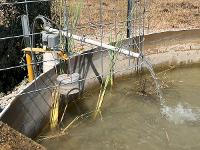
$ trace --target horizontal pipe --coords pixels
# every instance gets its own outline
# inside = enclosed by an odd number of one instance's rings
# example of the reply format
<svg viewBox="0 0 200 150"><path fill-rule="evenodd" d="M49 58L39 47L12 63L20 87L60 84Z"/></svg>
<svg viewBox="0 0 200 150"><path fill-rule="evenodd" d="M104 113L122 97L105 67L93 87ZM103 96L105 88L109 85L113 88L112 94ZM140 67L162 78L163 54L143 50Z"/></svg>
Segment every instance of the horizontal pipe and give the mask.
<svg viewBox="0 0 200 150"><path fill-rule="evenodd" d="M83 37L76 35L72 35L74 34L69 33L66 31L61 31L63 36L69 37L75 40L80 41L80 42L89 44L105 48L106 49L108 49L114 51L130 56L137 58L141 57L140 56L140 54L138 53L133 52L129 50L121 48L118 48L114 46L108 44L102 43L91 39L85 38L87 37ZM59 30L51 28L52 27L46 27L48 26L44 27L44 30L48 32L57 33L59 32Z"/></svg>
<svg viewBox="0 0 200 150"><path fill-rule="evenodd" d="M140 55L139 53L136 53L126 49L120 48L118 48L114 46L107 44L92 40L85 37L81 37L76 35L74 35L70 33L68 33L68 35L66 31L63 31L63 35L64 35L68 37L70 37L78 41L80 41L84 43L86 43L97 46L101 47L114 51L125 54L126 55L138 58Z"/></svg>

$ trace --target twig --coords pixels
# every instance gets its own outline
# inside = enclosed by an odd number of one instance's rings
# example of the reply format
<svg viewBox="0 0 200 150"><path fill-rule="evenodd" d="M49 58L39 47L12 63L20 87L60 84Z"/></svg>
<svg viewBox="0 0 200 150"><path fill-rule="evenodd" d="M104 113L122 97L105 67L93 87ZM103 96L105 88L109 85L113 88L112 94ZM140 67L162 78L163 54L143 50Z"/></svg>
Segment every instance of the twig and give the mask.
<svg viewBox="0 0 200 150"><path fill-rule="evenodd" d="M45 136L39 136L44 138L39 138L37 141L39 142L45 140L47 140L59 137L65 135L65 133L59 132L59 133L55 135Z"/></svg>
<svg viewBox="0 0 200 150"><path fill-rule="evenodd" d="M66 110L68 106L68 103L67 103L64 109L61 119L59 123L60 124L63 120Z"/></svg>
<svg viewBox="0 0 200 150"><path fill-rule="evenodd" d="M64 133L77 121L81 118L82 118L87 115L92 113L95 111L91 111L86 113L85 113L79 116L78 116L72 120L72 122L68 123L70 124L66 126L68 127L66 127L61 131Z"/></svg>
<svg viewBox="0 0 200 150"><path fill-rule="evenodd" d="M165 133L167 139L168 145L170 141L170 140L167 130L164 128L162 129L166 132Z"/></svg>

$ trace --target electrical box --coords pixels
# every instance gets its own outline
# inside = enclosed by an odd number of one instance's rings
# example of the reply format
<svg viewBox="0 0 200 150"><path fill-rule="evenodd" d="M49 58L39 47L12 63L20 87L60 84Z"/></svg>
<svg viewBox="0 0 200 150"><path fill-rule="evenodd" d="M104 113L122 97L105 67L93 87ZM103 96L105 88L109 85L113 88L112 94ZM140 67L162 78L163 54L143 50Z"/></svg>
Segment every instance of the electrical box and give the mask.
<svg viewBox="0 0 200 150"><path fill-rule="evenodd" d="M59 38L59 34L53 33L49 33L43 32L42 35L42 40L44 45L49 48L53 50L59 50L59 46L60 42Z"/></svg>
<svg viewBox="0 0 200 150"><path fill-rule="evenodd" d="M48 47L54 50L59 50L59 46L60 42L59 39L59 35L57 34L48 34L47 40L48 42Z"/></svg>

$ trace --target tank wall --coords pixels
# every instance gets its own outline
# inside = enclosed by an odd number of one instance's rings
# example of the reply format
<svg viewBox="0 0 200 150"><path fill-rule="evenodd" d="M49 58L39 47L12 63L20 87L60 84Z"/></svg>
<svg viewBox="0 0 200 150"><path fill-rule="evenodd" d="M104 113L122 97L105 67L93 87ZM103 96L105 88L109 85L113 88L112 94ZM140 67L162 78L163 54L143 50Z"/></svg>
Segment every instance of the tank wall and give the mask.
<svg viewBox="0 0 200 150"><path fill-rule="evenodd" d="M41 75L16 97L12 102L10 106L1 117L1 120L6 123L10 126L29 137L34 137L44 126L48 122L49 118L49 112L51 105L51 95L53 87L57 85L56 80L57 75L56 72L59 72L59 66L57 66L57 70L54 68L45 73ZM191 63L196 63L200 61L200 55L199 51L200 45L198 42L197 38L191 39L191 31L188 31L181 35L177 32L154 34L146 36L146 43L144 47L144 51L147 55L147 58L151 61L154 66L163 66L184 64ZM79 56L74 57L67 62L71 67L66 67L66 72L70 73L76 72L80 74L80 79L79 86L82 91L86 90L91 87L95 84L100 84L102 80L109 72L110 59L107 51L101 52L98 48L88 51ZM134 72L136 64L136 59L120 54L116 63L114 70L116 76L120 76L129 74ZM124 40L124 47L129 48L128 43L131 41ZM155 49L159 50L163 50L162 52L156 51ZM153 52L148 52L148 50L154 50ZM182 43L183 38L186 44ZM173 39L178 41L176 44ZM191 45L187 45L188 43Z"/></svg>

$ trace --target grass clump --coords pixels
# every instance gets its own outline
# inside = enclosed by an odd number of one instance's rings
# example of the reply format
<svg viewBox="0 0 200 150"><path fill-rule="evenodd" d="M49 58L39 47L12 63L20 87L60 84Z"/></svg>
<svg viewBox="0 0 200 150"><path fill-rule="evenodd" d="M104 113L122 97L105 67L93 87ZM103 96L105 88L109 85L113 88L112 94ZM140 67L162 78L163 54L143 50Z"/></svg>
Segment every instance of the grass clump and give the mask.
<svg viewBox="0 0 200 150"><path fill-rule="evenodd" d="M50 128L53 129L57 127L58 123L59 112L60 96L59 89L57 88L55 89L53 89L52 96L52 103L50 113Z"/></svg>
<svg viewBox="0 0 200 150"><path fill-rule="evenodd" d="M109 85L112 87L113 85L113 81L114 69L115 63L117 59L117 57L119 53L116 51L109 50L108 52L109 54L110 62L109 69L109 73L106 77L105 81L101 84L101 87L97 103L96 108L94 114L94 118L96 118L99 113L101 117L101 109L103 102L106 91ZM112 36L110 36L109 41L109 42L119 50L121 48L122 44L122 39L123 35L121 34L118 35L120 36L116 36L117 40L116 41L118 42L114 43L113 44L113 40Z"/></svg>

